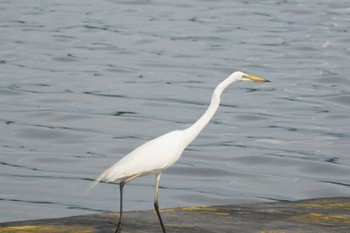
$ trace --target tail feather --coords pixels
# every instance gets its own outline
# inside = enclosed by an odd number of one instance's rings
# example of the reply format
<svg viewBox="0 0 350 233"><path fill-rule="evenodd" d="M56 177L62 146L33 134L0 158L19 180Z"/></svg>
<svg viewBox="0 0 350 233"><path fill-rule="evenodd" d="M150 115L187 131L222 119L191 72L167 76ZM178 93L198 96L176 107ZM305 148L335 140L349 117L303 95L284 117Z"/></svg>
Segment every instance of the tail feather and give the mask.
<svg viewBox="0 0 350 233"><path fill-rule="evenodd" d="M88 189L87 192L91 191L101 180L95 180L94 182L90 184Z"/></svg>
<svg viewBox="0 0 350 233"><path fill-rule="evenodd" d="M103 172L100 176L98 176L95 180L89 187L87 191L88 192L96 186L99 182L103 181L110 182L110 181L111 180L107 179L109 175L109 170L111 169L107 169L107 170Z"/></svg>

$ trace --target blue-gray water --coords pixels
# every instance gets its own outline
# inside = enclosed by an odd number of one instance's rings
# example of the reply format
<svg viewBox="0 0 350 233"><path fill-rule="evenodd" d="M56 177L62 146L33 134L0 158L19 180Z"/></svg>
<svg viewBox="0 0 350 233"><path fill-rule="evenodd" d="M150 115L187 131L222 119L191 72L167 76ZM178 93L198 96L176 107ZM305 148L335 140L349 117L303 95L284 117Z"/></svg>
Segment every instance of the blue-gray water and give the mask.
<svg viewBox="0 0 350 233"><path fill-rule="evenodd" d="M93 178L137 146L168 131L187 127L203 113L208 105L213 88L233 71L240 70L269 79L270 83L238 83L226 90L222 97L222 104L213 120L186 151L179 162L162 175L160 197L160 208L199 205L234 204L350 195L350 78L350 6L348 1L271 0L267 1L210 1L190 0L176 1L146 0L124 1L78 1L10 0L0 2L0 222L66 216L118 210L118 188L116 184L100 184L88 194L84 194ZM154 176L136 179L125 187L125 210L153 209Z"/></svg>

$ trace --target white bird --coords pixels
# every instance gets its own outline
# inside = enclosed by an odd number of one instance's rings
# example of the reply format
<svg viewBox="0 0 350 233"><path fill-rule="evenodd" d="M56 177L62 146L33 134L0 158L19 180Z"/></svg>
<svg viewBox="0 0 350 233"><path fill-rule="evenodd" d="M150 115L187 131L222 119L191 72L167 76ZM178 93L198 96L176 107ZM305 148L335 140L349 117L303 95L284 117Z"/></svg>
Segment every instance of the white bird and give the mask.
<svg viewBox="0 0 350 233"><path fill-rule="evenodd" d="M220 102L220 97L225 88L231 84L238 81L270 82L268 80L250 75L238 71L233 73L216 87L212 95L211 103L205 113L191 126L183 130L175 130L158 137L140 146L114 164L100 175L92 185L91 188L95 186L98 182L102 181L106 182L119 181L120 191L120 210L119 221L117 225L116 233L121 232L123 207L123 188L125 184L138 177L142 176L156 174L156 179L154 205L161 226L164 233L166 232L159 210L158 199L158 195L159 183L162 172L174 164L181 156L186 147L193 141L212 118L219 106Z"/></svg>

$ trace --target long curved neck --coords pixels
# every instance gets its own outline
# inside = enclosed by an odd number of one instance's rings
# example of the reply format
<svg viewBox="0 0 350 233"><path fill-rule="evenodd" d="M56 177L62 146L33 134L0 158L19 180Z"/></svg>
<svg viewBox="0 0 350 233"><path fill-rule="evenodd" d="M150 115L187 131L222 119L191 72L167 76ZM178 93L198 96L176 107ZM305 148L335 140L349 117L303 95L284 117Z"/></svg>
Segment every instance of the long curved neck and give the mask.
<svg viewBox="0 0 350 233"><path fill-rule="evenodd" d="M191 126L188 128L184 130L187 131L188 138L186 138L189 145L194 139L195 139L202 130L209 122L212 118L216 112L219 106L220 102L220 97L225 88L237 80L233 80L228 77L228 78L221 82L215 89L212 95L211 102L205 113Z"/></svg>

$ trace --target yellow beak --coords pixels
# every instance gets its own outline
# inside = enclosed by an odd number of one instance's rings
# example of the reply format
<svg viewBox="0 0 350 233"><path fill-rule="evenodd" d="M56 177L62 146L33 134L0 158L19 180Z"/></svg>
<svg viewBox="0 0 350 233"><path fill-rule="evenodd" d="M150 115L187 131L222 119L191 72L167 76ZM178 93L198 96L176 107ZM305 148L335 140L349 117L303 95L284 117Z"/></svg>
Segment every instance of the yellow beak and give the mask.
<svg viewBox="0 0 350 233"><path fill-rule="evenodd" d="M262 78L250 75L246 75L243 77L252 81L259 82L269 82L271 81Z"/></svg>

